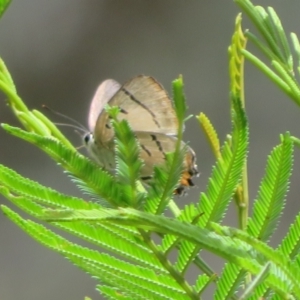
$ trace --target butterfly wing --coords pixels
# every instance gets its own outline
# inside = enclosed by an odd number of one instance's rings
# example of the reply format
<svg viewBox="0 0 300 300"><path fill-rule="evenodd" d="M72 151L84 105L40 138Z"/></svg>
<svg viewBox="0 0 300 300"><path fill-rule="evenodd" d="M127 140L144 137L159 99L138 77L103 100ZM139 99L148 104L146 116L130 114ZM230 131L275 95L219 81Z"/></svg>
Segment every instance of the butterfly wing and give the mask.
<svg viewBox="0 0 300 300"><path fill-rule="evenodd" d="M108 102L109 105L120 107L120 112L118 118L121 120L126 119L130 125L133 131L163 133L169 135L176 135L178 128L178 121L171 100L161 85L152 77L140 75L140 76L135 77L123 85L112 97ZM110 127L109 116L103 109L98 118L94 132L96 141L104 145L110 141L114 136L113 129Z"/></svg>
<svg viewBox="0 0 300 300"><path fill-rule="evenodd" d="M93 98L90 107L88 121L89 131L93 132L95 128L97 120L101 112L102 110L103 112L104 107L108 102L117 92L121 87L121 85L116 81L112 79L107 79L99 85Z"/></svg>
<svg viewBox="0 0 300 300"><path fill-rule="evenodd" d="M150 179L153 173L153 167L156 165L161 165L165 163L166 153L175 151L176 144L177 138L173 136L169 136L164 134L151 132L135 132L136 138L138 139L141 148L140 153L140 157L145 163L141 171L141 179L146 181ZM194 151L182 141L182 148L186 146L186 152L183 164L183 171L181 181L181 186L184 187L194 185L191 179L194 175L198 174L196 162L196 157Z"/></svg>
<svg viewBox="0 0 300 300"><path fill-rule="evenodd" d="M92 151L100 165L110 170L114 170L114 132L110 124L109 116L103 108L107 103L112 106L117 106L121 109L118 116L119 120L126 119L134 132L141 146L140 157L145 163L141 171L141 179L146 181L152 178L153 170L153 166L165 163L166 152L174 152L177 140L178 121L170 99L164 89L154 78L141 75L130 80L122 86L115 81L110 79L103 82L99 87L92 101L90 110L89 121L89 129L93 131ZM186 146L187 150L184 161L181 183L176 192L181 193L184 187L193 185L191 178L198 173L196 164L194 151L184 143L182 141L182 147Z"/></svg>

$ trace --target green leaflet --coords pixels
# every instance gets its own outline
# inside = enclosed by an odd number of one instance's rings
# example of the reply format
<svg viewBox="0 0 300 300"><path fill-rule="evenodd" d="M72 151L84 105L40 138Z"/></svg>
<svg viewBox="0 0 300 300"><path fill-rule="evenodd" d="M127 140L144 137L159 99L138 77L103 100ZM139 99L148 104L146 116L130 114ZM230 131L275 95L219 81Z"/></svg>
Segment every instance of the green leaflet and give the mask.
<svg viewBox="0 0 300 300"><path fill-rule="evenodd" d="M105 284L113 284L121 291L130 294L133 288L138 293L152 299L166 299L173 294L180 299L189 299L184 294L180 288L170 277L163 274L158 275L153 270L131 264L115 258L107 254L92 250L75 244L63 238L42 226L29 220L22 219L20 216L3 205L2 210L10 219L35 239L47 247L63 255L88 273L100 280Z"/></svg>
<svg viewBox="0 0 300 300"><path fill-rule="evenodd" d="M226 141L222 151L221 156L213 170L207 189L207 193L202 193L198 209L200 212L204 212L204 215L199 220L199 225L202 227L206 227L209 221L219 221L222 219L230 200L239 181L246 156L248 133L247 121L238 99L234 102L235 108L235 115L233 120L236 125L234 126L233 139L233 145L232 150Z"/></svg>
<svg viewBox="0 0 300 300"><path fill-rule="evenodd" d="M1 0L0 3L0 17L2 16L8 7L11 2L11 0Z"/></svg>
<svg viewBox="0 0 300 300"><path fill-rule="evenodd" d="M241 104L238 100L234 102L235 113L233 118L234 128L233 136L234 140L233 153L229 147L225 145L220 157L214 170L208 188L207 196L203 192L200 203L196 209L191 206L186 206L179 218L180 220L191 223L198 223L200 227L206 227L205 223L215 219L219 221L225 212L235 188L237 186L246 155L248 130L245 115L241 107ZM188 241L183 241L180 245L176 267L179 271L184 273L190 264L192 263L199 252L200 248L192 244ZM166 235L163 240L163 248L166 252L177 246L180 241L176 235L170 236Z"/></svg>
<svg viewBox="0 0 300 300"><path fill-rule="evenodd" d="M293 145L291 140L289 134L286 134L283 139L282 144L274 148L268 159L265 175L261 183L257 198L254 203L253 213L249 221L247 230L249 234L263 241L268 241L276 229L285 204L285 199L289 186L289 179L291 175L293 156Z"/></svg>
<svg viewBox="0 0 300 300"><path fill-rule="evenodd" d="M300 103L300 86L295 72L296 70L299 76L299 58L294 63L293 54L289 45L287 36L285 32L278 16L273 8L269 8L266 10L262 7L253 5L249 0L235 0L235 1L249 17L254 24L261 35L262 39L256 38L253 34L249 33L245 34L266 56L272 67L270 68L259 59L248 51L244 49L242 52L246 59L247 59L259 68L264 73L294 101L299 107ZM295 34L292 34L292 43L297 55L299 42Z"/></svg>
<svg viewBox="0 0 300 300"><path fill-rule="evenodd" d="M237 292L240 288L245 279L245 275L247 274L246 270L244 270L239 266L235 264L231 263L226 263L222 271L220 278L217 283L217 288L215 292L214 298L217 300L225 299L227 298L234 297Z"/></svg>
<svg viewBox="0 0 300 300"><path fill-rule="evenodd" d="M116 174L115 176L118 182L122 185L123 193L130 202L127 206L134 207L141 207L142 203L144 199L145 195L142 191L138 190L138 181L140 177L140 173L143 163L139 157L140 148L132 131L127 121L126 120L118 121L117 116L119 109L114 107L107 109L112 118L112 124L114 129L115 135L116 168Z"/></svg>
<svg viewBox="0 0 300 300"><path fill-rule="evenodd" d="M93 210L77 210L72 212L66 211L52 213L51 211L46 211L42 217L49 221L73 221L108 222L118 223L127 226L137 226L140 228L159 232L173 234L198 245L200 247L209 250L251 272L251 273L258 274L268 261L272 262L270 269L270 273L266 280L269 285L281 295L286 295L291 289L296 295L300 295L300 290L297 283L300 273L286 258L263 243L250 236L245 232L235 229L221 226L215 223L210 225L214 228L215 232L211 232L206 229L202 229L197 226L183 223L172 219L161 216L156 216L129 208L115 210L111 209Z"/></svg>
<svg viewBox="0 0 300 300"><path fill-rule="evenodd" d="M111 175L104 171L97 165L77 152L71 150L55 139L38 135L34 133L30 133L8 125L2 124L2 127L10 133L23 139L37 146L44 151L72 175L83 189L88 193L93 193L104 199L113 206L126 205L129 201L122 192L122 186L115 181Z"/></svg>
<svg viewBox="0 0 300 300"><path fill-rule="evenodd" d="M234 237L240 240L245 242L253 247L260 254L256 256L256 261L260 263L262 267L259 273L265 268L267 263L271 262L268 279L265 282L269 281L270 286L280 295L284 298L291 292L297 294L295 295L300 295L300 289L298 283L297 284L300 273L299 268L297 268L290 262L288 258L283 256L280 252L274 250L269 246L253 237L249 235L244 231L232 228L223 227L215 223L210 224L215 230L217 232L222 235Z"/></svg>
<svg viewBox="0 0 300 300"><path fill-rule="evenodd" d="M300 215L298 214L295 219L295 220L291 225L288 231L288 232L282 241L278 248L279 251L285 255L291 257L289 258L294 259L300 252Z"/></svg>
<svg viewBox="0 0 300 300"><path fill-rule="evenodd" d="M23 177L15 172L1 165L0 166L0 185L3 189L3 194L10 195L8 194L20 196L28 199L45 207L61 209L86 209L89 207L94 209L101 207L95 203L87 202L82 199L62 194L50 188L47 188L33 181Z"/></svg>
<svg viewBox="0 0 300 300"><path fill-rule="evenodd" d="M147 249L143 242L139 237L135 229L126 228L114 225L110 226L102 224L97 224L79 223L75 222L73 223L56 223L55 226L93 244L94 244L142 265L147 265L152 268L157 270L161 273L165 271L159 265L157 261L151 256L151 252ZM43 188L36 183L26 179L20 185L18 176L15 172L9 181L4 181L3 176L4 172L0 168L1 182L6 184L6 186L11 188L11 192L16 193L20 188L20 191L26 191L21 193L24 196L15 196L9 192L8 188L0 187L0 192L7 198L24 211L35 217L39 217L43 212L46 207L55 208L63 208L68 210L73 209L89 209L93 208L97 209L101 208L97 204L73 197L68 197L58 193L50 189ZM7 183L14 183L13 188ZM29 189L23 188L29 185Z"/></svg>

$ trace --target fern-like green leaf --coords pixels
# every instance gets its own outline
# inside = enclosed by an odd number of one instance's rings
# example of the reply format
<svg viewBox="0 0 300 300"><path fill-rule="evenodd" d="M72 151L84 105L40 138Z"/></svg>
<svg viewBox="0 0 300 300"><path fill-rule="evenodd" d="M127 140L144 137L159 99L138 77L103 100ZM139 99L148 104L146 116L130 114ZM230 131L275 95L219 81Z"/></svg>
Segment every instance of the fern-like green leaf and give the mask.
<svg viewBox="0 0 300 300"><path fill-rule="evenodd" d="M293 59L288 41L284 30L280 20L274 9L272 7L268 7L268 10L270 21L272 24L274 34L272 35L275 37L277 46L281 48L281 52L284 58L284 62L289 68L292 73L293 69Z"/></svg>
<svg viewBox="0 0 300 300"><path fill-rule="evenodd" d="M115 225L110 226L103 224L92 224L80 222L73 222L71 223L52 223L53 225L82 239L94 244L115 254L141 265L150 267L155 270L164 273L165 271L159 264L157 260L152 256L152 252L148 249L137 233L136 229L132 228L132 229ZM0 186L0 192L8 199L22 210L34 217L39 217L43 212L46 207L70 209L79 209L100 208L97 204L84 201L80 199L67 197L51 190L47 193L46 187L44 192L45 198L38 198L37 195L41 195L41 193L37 193L33 198L28 192L24 193L27 197L17 196L10 193L8 189Z"/></svg>
<svg viewBox="0 0 300 300"><path fill-rule="evenodd" d="M216 158L218 158L221 156L220 149L220 142L216 131L208 117L203 113L200 113L198 117L197 115L197 118L201 126L203 131L207 138L208 142L209 143Z"/></svg>
<svg viewBox="0 0 300 300"><path fill-rule="evenodd" d="M198 226L185 223L163 216L157 216L130 208L108 209L103 208L96 210L76 210L72 211L68 210L56 211L46 210L45 212L40 218L48 221L57 222L81 221L98 222L111 222L128 226L135 226L139 228L148 228L155 232L159 232L173 234L197 244L203 245L206 249L211 248L215 252L219 253L223 251L233 258L235 253L237 260L240 256L246 259L252 257L251 248L245 244L240 244L240 242L227 237L224 238L221 236L204 228L199 228ZM238 247L232 247L235 242L241 245Z"/></svg>
<svg viewBox="0 0 300 300"><path fill-rule="evenodd" d="M152 254L138 234L135 228L121 226L110 224L93 224L81 222L66 222L64 223L52 223L57 227L93 244L111 252L118 256L130 261L135 262L135 264L146 267L149 267L159 273L166 273L166 272Z"/></svg>
<svg viewBox="0 0 300 300"><path fill-rule="evenodd" d="M248 284L246 288L243 292L243 294L239 297L242 299L249 299L250 296L253 295L254 291L264 280L269 274L271 266L271 263L266 263L265 267L263 268L262 269L260 273Z"/></svg>
<svg viewBox="0 0 300 300"><path fill-rule="evenodd" d="M300 45L299 40L296 34L295 33L291 33L290 35L292 44L293 44L293 48L294 48L293 50L295 51L296 61L295 67L298 72L299 75L300 71Z"/></svg>
<svg viewBox="0 0 300 300"><path fill-rule="evenodd" d="M104 297L105 295L105 299L114 300L119 300L117 299L124 300L130 300L133 298L130 296L128 296L123 293L116 288L111 286L103 285L99 285L98 284L97 289ZM143 299L145 298L139 297L137 294L137 300Z"/></svg>
<svg viewBox="0 0 300 300"><path fill-rule="evenodd" d="M225 142L221 157L219 158L216 166L213 170L213 174L209 181L209 185L207 189L207 193L202 193L200 203L197 209L197 211L205 213L197 219L197 223L202 227L207 226L208 222L212 220L220 221L228 205L235 188L237 186L246 155L248 130L245 114L238 99L234 103L235 113L233 119L235 125L233 136L234 137L233 152ZM186 243L185 244L179 253L179 260L177 266L183 272L191 263L198 254L200 248ZM174 245L179 242L174 239ZM190 221L191 222L195 221L193 217ZM185 213L186 207L183 213Z"/></svg>
<svg viewBox="0 0 300 300"><path fill-rule="evenodd" d="M72 211L68 210L59 212L58 210L53 211L46 210L44 215L40 217L45 220L57 222L79 221L100 222L111 222L121 224L128 226L134 225L140 228L151 228L152 231L173 234L197 244L203 245L207 249L211 247L211 250L219 253L223 251L231 257L236 257L238 263L238 257L242 257L246 260L256 254L252 253L251 247L244 243L240 243L237 239L233 239L225 236L223 232L231 232L227 226L222 229L222 236L204 228L200 228L197 226L181 222L177 220L161 216L157 216L130 208L108 209L103 208L96 210L76 210ZM240 247L232 247L234 243L238 243ZM214 228L220 228L214 222Z"/></svg>
<svg viewBox="0 0 300 300"><path fill-rule="evenodd" d="M184 87L183 80L182 76L178 76L180 77L172 82L173 97L175 110L179 124L180 132L181 134L183 131L183 125L185 116L187 109L186 101L184 93Z"/></svg>
<svg viewBox="0 0 300 300"><path fill-rule="evenodd" d="M281 144L275 148L269 156L265 173L266 173L261 183L257 198L254 203L253 214L249 221L247 230L249 234L263 241L268 241L276 229L283 209L284 207L286 194L289 186L289 180L291 173L292 165L293 145L291 140L289 134L286 134Z"/></svg>
<svg viewBox="0 0 300 300"><path fill-rule="evenodd" d="M124 194L127 193L126 199L130 200L127 206L134 207L140 207L142 202L144 198L144 193L139 192L137 189L137 182L140 176L140 173L143 163L139 157L140 149L139 145L137 143L135 136L126 120L118 121L117 116L119 112L119 108L115 107L107 109L112 118L112 124L114 129L115 135L116 170L116 178L123 187Z"/></svg>
<svg viewBox="0 0 300 300"><path fill-rule="evenodd" d="M274 28L267 13L266 12L263 8L259 6L255 6L248 0L235 0L235 1L246 13L255 25L261 34L271 50L279 57L283 60L284 57L278 48L274 34Z"/></svg>
<svg viewBox="0 0 300 300"><path fill-rule="evenodd" d="M177 187L182 173L184 155L186 150L184 146L175 153L166 153L165 159L165 164L160 166L155 166L154 169L153 179L150 183L150 187L148 191L149 197L150 198L146 199L145 211L154 213L159 214L163 213L167 205L172 198Z"/></svg>
<svg viewBox="0 0 300 300"><path fill-rule="evenodd" d="M202 193L199 205L199 211L204 212L203 216L199 219L199 224L201 227L205 227L209 221L219 222L222 218L231 198L240 179L246 156L248 141L248 130L247 121L244 110L242 109L240 100L236 98L233 102L234 111L233 120L234 124L233 141L232 150L226 141L222 151L222 155L213 169L213 172L210 178L206 193Z"/></svg>
<svg viewBox="0 0 300 300"><path fill-rule="evenodd" d="M44 207L62 209L85 209L92 208L96 209L100 207L98 204L90 202L85 201L82 199L62 194L50 188L45 187L36 182L21 176L14 171L4 166L0 165L0 186L5 188L3 192L21 196L37 203L38 203Z"/></svg>
<svg viewBox="0 0 300 300"><path fill-rule="evenodd" d="M298 214L295 219L295 220L291 225L288 232L278 247L278 251L280 251L284 255L289 257L293 260L300 252L300 214Z"/></svg>
<svg viewBox="0 0 300 300"><path fill-rule="evenodd" d="M0 3L0 17L2 16L8 7L11 2L11 0L1 0Z"/></svg>
<svg viewBox="0 0 300 300"><path fill-rule="evenodd" d="M195 288L198 293L201 294L202 290L203 292L207 286L211 281L211 279L206 275L202 275L198 276L198 277L196 281Z"/></svg>
<svg viewBox="0 0 300 300"><path fill-rule="evenodd" d="M154 169L153 179L150 184L149 197L146 202L145 211L154 213L155 214L159 214L163 213L167 205L172 197L181 177L183 169L183 162L186 151L186 146L182 141L182 137L184 126L184 117L186 110L185 96L183 90L183 81L181 76L177 80L173 81L173 96L175 105L175 109L178 120L178 130L176 146L173 153L166 153L165 160L166 158L166 164L162 166L155 166Z"/></svg>
<svg viewBox="0 0 300 300"><path fill-rule="evenodd" d="M150 269L133 265L110 256L72 243L47 229L43 226L22 218L17 214L6 207L2 206L3 212L15 223L35 239L41 243L64 256L93 276L97 278L105 284L113 285L120 290L130 294L132 292L141 295L150 299L170 299L172 294L178 299L190 299L184 293L178 284L169 276L163 274L157 275L157 273Z"/></svg>
<svg viewBox="0 0 300 300"><path fill-rule="evenodd" d="M274 295L274 291L267 288L269 287L264 283L263 283L259 285L255 288L255 289L250 297L249 298L248 296L249 300L256 300L260 298L266 299L264 298L267 297L269 299L271 295Z"/></svg>
<svg viewBox="0 0 300 300"><path fill-rule="evenodd" d="M136 266L107 255L108 254L102 254L95 257L95 263L91 264L89 260L83 260L80 258L75 256L70 258L74 263L89 271L89 273L97 278L102 284L106 284L114 286L118 288L118 290L126 295L131 295L132 299L135 299L141 297L144 299L171 299L175 296L175 299L190 299L180 288L178 284L171 277L164 275L158 275L151 270L143 267Z"/></svg>
<svg viewBox="0 0 300 300"><path fill-rule="evenodd" d="M205 227L208 221L216 219L219 222L225 211L240 177L246 155L248 131L248 129L245 115L240 103L237 99L234 103L235 114L233 119L235 126L233 135L236 141L233 147L234 151L233 153L226 143L221 156L218 160L217 165L214 169L208 188L207 196L203 193L197 210L193 209L191 214L191 207L187 206L184 208L183 213L179 217L180 220L182 216L184 221L192 223L198 223L201 227ZM200 248L185 241L180 248L176 266L180 272L184 272L193 261L199 252ZM166 236L163 242L164 250L171 249L175 247L179 242L178 238ZM199 217L200 213L199 212L205 213Z"/></svg>
<svg viewBox="0 0 300 300"><path fill-rule="evenodd" d="M130 202L123 193L122 185L116 182L113 177L87 158L77 152L71 150L55 139L38 135L34 133L27 132L18 128L12 127L2 123L3 128L10 133L23 139L37 146L49 155L73 176L78 180L82 188L86 187L87 193L91 189L94 193L94 195L98 195L107 201L113 206L123 206Z"/></svg>
<svg viewBox="0 0 300 300"><path fill-rule="evenodd" d="M217 283L217 287L215 291L214 299L217 300L228 299L232 297L237 293L238 289L241 285L243 283L245 274L246 274L246 270L242 270L241 267L235 264L231 263L227 263L224 268L221 274Z"/></svg>
<svg viewBox="0 0 300 300"><path fill-rule="evenodd" d="M262 242L250 236L243 231L221 226L215 223L211 223L211 227L216 231L212 232L197 226L184 223L161 216L156 216L129 208L123 208L116 210L112 209L90 210L83 211L79 210L71 212L65 211L60 213L56 211L53 216L49 210L44 217L47 220L60 221L72 221L109 222L118 223L127 226L135 226L157 232L167 233L176 235L183 239L196 244L200 247L209 250L249 271L254 274L258 274L265 266L267 262L271 262L270 273L264 282L281 295L285 295L289 293L295 293L296 296L300 295L300 288L297 284L300 274L299 269L295 268L286 258Z"/></svg>
<svg viewBox="0 0 300 300"><path fill-rule="evenodd" d="M294 100L297 105L300 105L300 90L298 80L294 73L294 67L293 56L285 33L281 23L274 9L270 8L266 10L262 7L253 5L250 0L235 0L253 22L259 32L262 36L262 41L254 36L253 34L247 33L245 34L267 57L271 64L274 71L266 65L259 59L247 51L245 50L242 51L243 55L263 72L276 84L292 99ZM295 37L294 35L293 41L295 41Z"/></svg>
<svg viewBox="0 0 300 300"><path fill-rule="evenodd" d="M207 274L207 275L212 276L214 272L210 269L208 265L198 256L199 250L194 244L188 241L183 241L175 235L165 234L162 240L161 249L166 255L170 252L175 248L178 248L177 260L174 266L183 275L192 262L201 270ZM182 212L177 218L179 221L188 223L196 224L203 214L199 212L196 206L193 203L186 206Z"/></svg>
<svg viewBox="0 0 300 300"><path fill-rule="evenodd" d="M212 223L211 226L219 233L223 234L227 236L233 236L245 242L253 247L260 254L256 257L256 261L260 263L264 268L267 262L271 262L270 270L268 278L265 283L269 281L270 285L275 291L281 295L283 295L291 293L295 293L296 295L300 295L300 288L297 282L300 277L300 271L287 257L283 256L281 252L273 249L261 241L251 236L246 232L238 229L222 227L216 223Z"/></svg>

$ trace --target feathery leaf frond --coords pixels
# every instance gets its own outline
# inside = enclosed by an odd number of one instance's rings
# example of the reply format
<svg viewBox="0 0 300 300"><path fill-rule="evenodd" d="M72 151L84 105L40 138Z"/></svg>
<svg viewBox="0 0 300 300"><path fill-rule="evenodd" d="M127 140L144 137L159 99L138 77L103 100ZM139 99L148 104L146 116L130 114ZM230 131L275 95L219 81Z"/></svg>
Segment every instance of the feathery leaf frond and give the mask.
<svg viewBox="0 0 300 300"><path fill-rule="evenodd" d="M275 230L284 207L286 194L289 186L289 179L291 174L292 164L293 145L291 140L289 134L286 134L283 139L282 143L273 150L268 159L265 175L261 183L257 198L254 203L253 214L249 221L247 230L249 234L263 241L268 241Z"/></svg>

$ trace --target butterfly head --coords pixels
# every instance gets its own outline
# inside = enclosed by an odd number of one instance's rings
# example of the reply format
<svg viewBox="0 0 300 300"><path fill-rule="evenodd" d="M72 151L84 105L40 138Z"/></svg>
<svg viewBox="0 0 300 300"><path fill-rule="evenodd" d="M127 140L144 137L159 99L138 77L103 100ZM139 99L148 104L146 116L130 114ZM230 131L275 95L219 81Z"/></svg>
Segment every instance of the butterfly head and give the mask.
<svg viewBox="0 0 300 300"><path fill-rule="evenodd" d="M89 133L86 133L83 137L83 141L85 146L88 148L92 141L93 142L94 140L93 135L90 131Z"/></svg>

